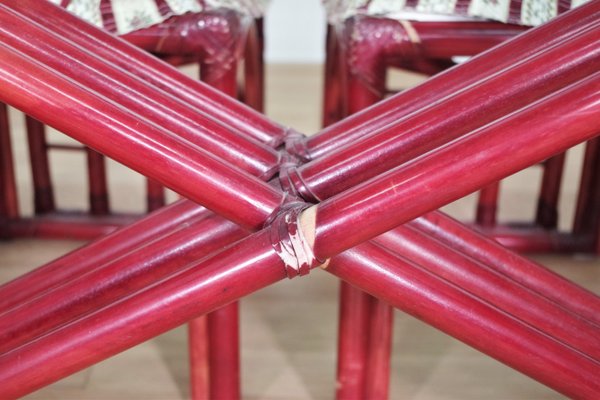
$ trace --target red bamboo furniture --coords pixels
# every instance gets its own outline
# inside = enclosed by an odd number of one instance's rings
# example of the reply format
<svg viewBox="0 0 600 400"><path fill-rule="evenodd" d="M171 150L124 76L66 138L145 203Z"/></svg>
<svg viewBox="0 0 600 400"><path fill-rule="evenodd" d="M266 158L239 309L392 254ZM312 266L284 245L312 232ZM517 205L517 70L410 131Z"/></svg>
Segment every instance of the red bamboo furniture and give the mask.
<svg viewBox="0 0 600 400"><path fill-rule="evenodd" d="M408 91L366 110L368 118L358 113L309 140L204 85L189 78L126 43L81 22L52 5L30 0L0 0L0 14L23 18L20 29L0 24L5 39L0 42L0 100L25 112L172 189L187 198L0 287L0 323L5 347L0 352L0 397L15 399L199 316L222 307L279 280L305 275L318 266L380 299L411 314L569 397L594 399L600 395L600 298L435 210L441 206L599 135L600 77L596 68L589 70L577 63L597 65L600 60L599 30L600 2L591 2L425 83L445 87L455 96L468 90L469 85L451 77L490 62L503 52L571 55L574 64L560 73L543 63L522 83L527 86L536 76L560 83L547 91L533 89L526 101L488 121L483 116L465 133L457 126L439 126L440 141L433 148L416 150L411 158L382 172L360 167L347 173L350 180L358 173L362 179L349 188L323 184L318 199L302 197L319 180L301 174L317 162L335 165L336 155L353 148L357 165L367 165L372 145L361 141L343 141L356 130L386 117L400 121L403 110L389 103L406 101ZM200 119L207 115L226 127L221 133L235 136L240 149L257 145L263 154L276 154L278 162L272 174L261 175L252 163L234 163L196 144L197 137L188 137L183 127L160 124L166 113L161 102L181 103L181 112ZM79 68L62 69L42 47L60 30L77 32L79 50L73 46L64 52L89 57ZM481 72L472 85L490 84L500 75L510 83L512 69L535 58L522 57L491 73ZM127 106L119 88L131 79L131 89L158 101L147 101L139 108ZM368 391L375 394L383 376L377 367L350 396L360 398ZM316 144L328 141L334 149L307 161ZM26 19L28 10L44 13L42 30ZM19 40L25 29L41 42L31 48ZM84 81L78 74L95 63L100 70L88 72L92 79ZM428 103L415 110L414 118L428 114ZM385 359L385 354L369 352L370 360ZM206 130L208 135L221 139L219 131ZM497 107L503 102L500 80ZM216 381L226 376L210 372ZM20 298L5 302L9 294ZM110 77L114 87L101 80ZM1 177L11 175L3 168ZM196 356L205 356L198 347Z"/></svg>
<svg viewBox="0 0 600 400"><path fill-rule="evenodd" d="M533 20L526 4L514 3L504 5L496 4L498 8L509 7L506 23L479 20L466 16L481 16L477 1L458 3L445 12L452 15L424 14L431 3L415 1L403 5L375 0L365 0L358 6L342 1L326 1L330 14L328 37L323 122L325 126L381 100L389 93L385 82L388 68L401 68L432 75L453 65L452 57L477 54L524 31ZM528 103L538 89L553 91L549 82L535 82L527 72L538 68L539 63L555 63L549 70L560 75L573 59L559 56L563 47L556 44L565 39L559 35L528 52L503 54L495 59L496 64L476 64L467 74L454 76L462 81L464 90L451 92L427 83L416 89L421 98L406 96L403 101L389 100L386 110L401 106L403 111L394 113L395 119L384 117L357 130L355 139L368 146L369 150L360 149L363 166L356 163L357 150L353 148L335 155L323 163L302 167L296 179L316 183L302 186L303 193L310 198L320 199L321 184L335 183L343 188L350 188L366 178L357 174L355 180L340 171L364 170L377 173L403 163L438 146L454 134L460 135L487 121L491 121L511 108L518 109L521 101ZM338 364L338 398L352 398L352 393L361 393L368 398L386 398L387 378L391 344L389 331L392 323L391 309L354 289L342 284L341 292ZM484 231L512 248L523 251L574 251L591 252L595 250L593 230L564 233L557 230L558 214L557 210L565 155L561 154L543 162L544 171L534 224L496 225L499 182L481 189L475 221ZM479 73L496 74L486 81L478 81ZM553 81L560 87L568 77L569 72ZM589 186L581 186L581 198L586 199ZM502 12L495 10L488 17L498 19ZM418 115L411 114L424 105L428 106ZM564 12L568 8L561 4L555 12ZM598 69L595 65L589 71L582 71L583 76ZM377 362L369 361L374 354L379 354ZM378 385L368 386L372 381L379 381ZM513 63L521 56L522 63Z"/></svg>
<svg viewBox="0 0 600 400"><path fill-rule="evenodd" d="M103 6L103 28L115 34L121 33L126 40L176 65L199 61L202 80L230 96L241 97L255 109L262 110L262 20L232 9L202 7L202 12L176 15L150 27L141 30L134 27L118 30L114 22L119 17L115 11L119 2L113 2L109 8ZM191 114L182 101L169 96L157 97L135 83L136 77L125 71L115 71L123 80L119 85L106 73L107 67L88 54L86 43L77 42L77 33L63 30L41 40L28 40L15 36L3 36L3 42L26 46L29 50L44 49L51 58L52 66L62 71L77 71L77 80L90 83L95 82L120 92L120 100L105 91L106 96L142 113L144 104L152 103L163 111L156 123L187 133L187 139L204 148L215 150L226 160L235 164L246 164L259 175L272 175L279 158L278 154L246 140L240 141L237 134L223 128L220 122L197 112ZM5 227L7 236L32 235L84 238L89 240L134 220L111 212L108 206L108 188L103 156L87 148L91 217L56 211L48 159L49 149L79 150L79 147L46 143L44 125L27 116L27 122L33 174L35 187L36 217L24 219L13 213ZM208 324L204 319L191 321L190 326L192 389L195 398L215 397L224 398L239 398L237 305L232 305L208 316ZM3 15L3 25L16 29L27 19L43 25L44 16L32 8L20 16L10 12ZM165 205L164 188L150 178L147 182L147 209L151 211ZM210 347L217 348L201 357L196 354L214 338L225 345ZM237 72L243 61L245 77L243 90L238 93ZM216 371L210 376L221 380L209 385L209 376L197 376L199 371L208 370L208 365ZM90 19L81 9L70 9L71 2L60 3L83 18ZM162 3L159 12L175 12ZM209 131L223 133L219 138L205 133ZM44 29L42 25L31 28L37 33ZM83 60L88 62L82 70L77 68ZM247 4L247 9L259 9L258 5ZM95 70L103 73L98 76L94 75Z"/></svg>
<svg viewBox="0 0 600 400"><path fill-rule="evenodd" d="M450 15L429 15L421 13L432 7L428 2L412 1L403 6L375 0L364 0L361 6L343 6L349 2L339 1L325 2L332 8L328 36L323 122L327 126L347 115L355 113L384 98L390 92L386 85L386 71L390 68L401 68L432 75L453 65L452 57L475 55L524 31L530 25L551 14L567 11L569 6L557 1L557 10L552 11L554 2L548 2L548 6L537 14L526 4L515 2L505 5L495 4L497 8L509 7L505 23L472 19L472 15L498 18L502 10L482 11L478 0L459 2L446 12ZM494 237L516 250L530 252L591 252L595 249L586 234L575 228L568 232L558 231L558 206L565 154L544 161L536 214L531 221L502 224L497 222L500 183L495 183L481 190L478 201L475 222L485 233ZM361 136L370 133L390 121L383 119L380 123L361 130ZM405 108L405 116L418 107L418 103Z"/></svg>

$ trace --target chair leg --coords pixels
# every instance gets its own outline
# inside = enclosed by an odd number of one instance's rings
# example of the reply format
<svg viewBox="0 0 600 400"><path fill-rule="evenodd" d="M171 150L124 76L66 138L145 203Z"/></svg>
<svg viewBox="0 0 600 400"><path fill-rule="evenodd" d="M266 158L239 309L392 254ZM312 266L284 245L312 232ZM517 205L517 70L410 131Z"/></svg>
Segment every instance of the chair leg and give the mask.
<svg viewBox="0 0 600 400"><path fill-rule="evenodd" d="M365 386L369 341L369 315L372 302L371 296L345 282L341 282L340 289L340 298L338 338L337 380L336 389L336 400L360 400L365 398Z"/></svg>
<svg viewBox="0 0 600 400"><path fill-rule="evenodd" d="M88 165L88 177L89 195L90 211L92 215L108 215L110 211L105 160L103 155L89 148L86 148L87 161Z"/></svg>
<svg viewBox="0 0 600 400"><path fill-rule="evenodd" d="M378 338L391 338L391 310L388 305L353 287L342 282L340 313L337 382L336 398L340 400L369 398L370 395L387 395L389 378L389 360L391 353L391 343L376 343L376 339L369 341L370 332L377 332ZM352 49L353 43L337 44L341 47L340 58L342 66L341 95L346 101L343 107L350 114L358 112L383 99L385 94L386 68L381 57L372 57L367 58L359 56L360 46ZM377 381L386 386L377 388L366 383L371 378L377 378ZM360 68L355 68L354 62L361 62ZM369 363L376 358L376 364ZM353 41L352 37L343 39Z"/></svg>
<svg viewBox="0 0 600 400"><path fill-rule="evenodd" d="M260 112L264 112L264 61L263 57L264 51L264 43L263 18L257 18L254 23L253 29L250 29L245 50L244 63L244 102L251 107Z"/></svg>
<svg viewBox="0 0 600 400"><path fill-rule="evenodd" d="M190 358L190 376L191 400L207 400L210 398L209 385L209 366L208 357L209 359L207 316L201 316L189 322L188 327L188 343Z"/></svg>
<svg viewBox="0 0 600 400"><path fill-rule="evenodd" d="M566 154L562 153L547 160L544 164L544 169L540 194L538 202L536 217L536 223L546 229L553 229L557 227L558 219L558 204Z"/></svg>
<svg viewBox="0 0 600 400"><path fill-rule="evenodd" d="M368 356L367 361L365 385L365 398L372 400L384 400L388 399L389 392L390 368L392 350L393 308L386 303L371 296L371 319L369 337Z"/></svg>
<svg viewBox="0 0 600 400"><path fill-rule="evenodd" d="M343 115L343 107L340 89L341 91L339 56L339 49L337 41L337 36L332 25L328 25L326 43L326 54L324 80L323 107L322 126L326 127L342 119Z"/></svg>
<svg viewBox="0 0 600 400"><path fill-rule="evenodd" d="M208 349L207 361L202 359L202 352L192 350L192 354L199 355L191 365L192 369L208 364L208 399L229 399L234 400L240 398L240 367L239 352L238 303L233 303L206 315L206 337ZM227 66L201 63L200 72L201 80L231 96L237 95L237 83L236 79L237 65L233 64ZM205 389L204 375L202 371L192 371L192 393L198 393L202 394ZM201 335L195 335L195 339L189 342L202 347ZM191 322L190 332L197 333L194 327L203 323L195 320Z"/></svg>
<svg viewBox="0 0 600 400"><path fill-rule="evenodd" d="M54 194L51 179L46 140L45 126L40 122L27 115L26 120L27 133L29 146L30 161L34 188L34 194L35 214L41 214L48 213L55 210Z"/></svg>
<svg viewBox="0 0 600 400"><path fill-rule="evenodd" d="M17 218L19 214L16 181L14 171L14 162L13 158L8 118L8 108L4 103L0 103L0 195L0 219L5 218Z"/></svg>
<svg viewBox="0 0 600 400"><path fill-rule="evenodd" d="M500 187L500 182L496 182L480 190L477 207L476 218L476 223L483 227L494 227L496 224L496 219L498 206L497 205Z"/></svg>
<svg viewBox="0 0 600 400"><path fill-rule="evenodd" d="M577 235L592 237L592 247L590 251L600 254L600 139L596 138L587 142L586 147L578 197L576 211L573 228L573 234Z"/></svg>
<svg viewBox="0 0 600 400"><path fill-rule="evenodd" d="M150 212L154 211L166 205L164 187L159 183L151 179L146 179L146 189L147 211Z"/></svg>

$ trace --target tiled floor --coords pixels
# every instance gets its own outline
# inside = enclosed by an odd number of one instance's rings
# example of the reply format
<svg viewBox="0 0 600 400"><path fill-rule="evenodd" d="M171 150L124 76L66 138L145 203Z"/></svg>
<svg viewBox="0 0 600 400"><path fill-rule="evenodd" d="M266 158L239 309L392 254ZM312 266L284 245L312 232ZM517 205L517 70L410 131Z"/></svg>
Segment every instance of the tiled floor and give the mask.
<svg viewBox="0 0 600 400"><path fill-rule="evenodd" d="M334 386L338 281L326 274L316 271L307 277L283 282L250 296L242 302L242 359L244 399L332 399ZM541 385L408 316L397 312L395 319L394 348L391 397L395 399L554 399L563 397ZM177 399L189 397L185 327L172 331L29 396L30 399ZM308 133L318 131L321 93L319 68L306 66L269 66L268 112L273 118ZM79 246L81 242L65 241L18 240L0 243L0 282L6 281ZM532 215L534 207L532 193L536 191L540 172L532 169L513 178L503 193L502 218L518 218ZM53 175L58 186L59 205L71 207L82 207L85 201L83 168L73 168L76 156L61 160L53 155ZM592 258L547 256L539 258L543 263L600 294L600 263ZM111 163L110 180L114 190L111 200L118 209L132 211L141 207L143 180ZM31 211L29 185L20 115L13 112L14 137L19 157L18 173L23 211ZM561 225L567 226L572 215L568 209L574 198L577 182L578 152L570 156L563 196L564 211L561 216ZM454 214L465 217L472 216L473 197L448 207ZM414 77L396 77L401 86L414 81Z"/></svg>

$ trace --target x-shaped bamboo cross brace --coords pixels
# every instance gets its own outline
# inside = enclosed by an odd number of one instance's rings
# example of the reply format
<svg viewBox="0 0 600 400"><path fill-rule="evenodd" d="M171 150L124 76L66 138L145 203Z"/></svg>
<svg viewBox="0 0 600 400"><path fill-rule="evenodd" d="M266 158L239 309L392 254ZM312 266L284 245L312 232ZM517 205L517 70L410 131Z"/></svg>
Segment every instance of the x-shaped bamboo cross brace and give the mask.
<svg viewBox="0 0 600 400"><path fill-rule="evenodd" d="M592 3L344 121L309 139L282 127L221 94L183 76L153 58L43 2L31 0L1 0L0 5L0 99L157 181L187 198L1 288L3 313L0 317L1 350L8 351L0 357L0 395L7 398L22 395L282 279L305 274L318 265L351 284L423 320L565 394L576 397L594 397L600 393L600 342L598 334L600 299L530 261L514 254L434 209L597 135L600 106L600 53L599 2Z"/></svg>

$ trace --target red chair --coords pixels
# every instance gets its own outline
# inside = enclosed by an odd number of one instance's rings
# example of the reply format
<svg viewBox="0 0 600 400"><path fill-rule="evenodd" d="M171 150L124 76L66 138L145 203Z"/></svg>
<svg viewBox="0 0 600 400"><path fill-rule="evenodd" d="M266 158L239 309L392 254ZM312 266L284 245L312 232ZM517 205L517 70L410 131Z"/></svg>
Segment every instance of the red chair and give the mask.
<svg viewBox="0 0 600 400"><path fill-rule="evenodd" d="M263 46L262 15L266 2L258 0L193 2L183 3L155 0L133 3L121 0L101 1L97 10L90 1L53 1L80 17L175 65L198 63L200 67L200 79L230 96L244 100L248 105L259 111L263 110ZM78 239L91 239L99 237L133 221L135 216L115 214L109 206L109 189L104 158L101 154L82 146L47 143L45 125L30 117L26 117L29 149L34 190L35 216L28 218L19 216L6 105L0 106L0 149L2 156L2 195L0 199L0 233L5 237L31 236L50 237L72 237ZM193 398L239 398L239 356L238 309L235 303L189 323L192 393ZM75 212L56 209L48 152L52 151L86 151L89 192L89 212ZM165 205L164 187L151 179L147 179L147 211L153 211ZM243 66L243 86L238 87L238 70Z"/></svg>
<svg viewBox="0 0 600 400"><path fill-rule="evenodd" d="M567 2L549 1L538 7L532 2L487 2L475 0L459 1L424 1L416 0L401 2L380 0L350 1L324 0L328 15L323 120L323 125L328 126L344 117L358 112L383 99L390 93L385 79L390 68L399 68L430 75L437 74L453 66L456 56L474 56L523 32L531 25L538 25L569 9ZM599 248L599 209L593 200L599 178L597 164L598 141L588 142L574 226L571 232L557 231L558 204L565 154L556 155L540 164L544 169L536 216L533 222L501 224L496 222L499 181L480 191L475 223L478 228L510 247L522 251L542 251L596 252ZM341 292L337 398L352 398L358 393L368 399L387 398L387 393L392 316L391 308L343 283ZM421 95L414 104L394 115L400 122L385 117L364 127L356 142L385 130L385 125L396 123L395 133L425 128L410 124L410 112L427 105L427 95ZM460 120L465 132L473 128L468 124L494 120L495 108L482 117ZM441 107L437 112L448 126L452 126L452 115L444 116ZM408 149L419 145L407 140L404 146ZM401 123L403 116L408 123ZM489 85L480 91L488 90Z"/></svg>

